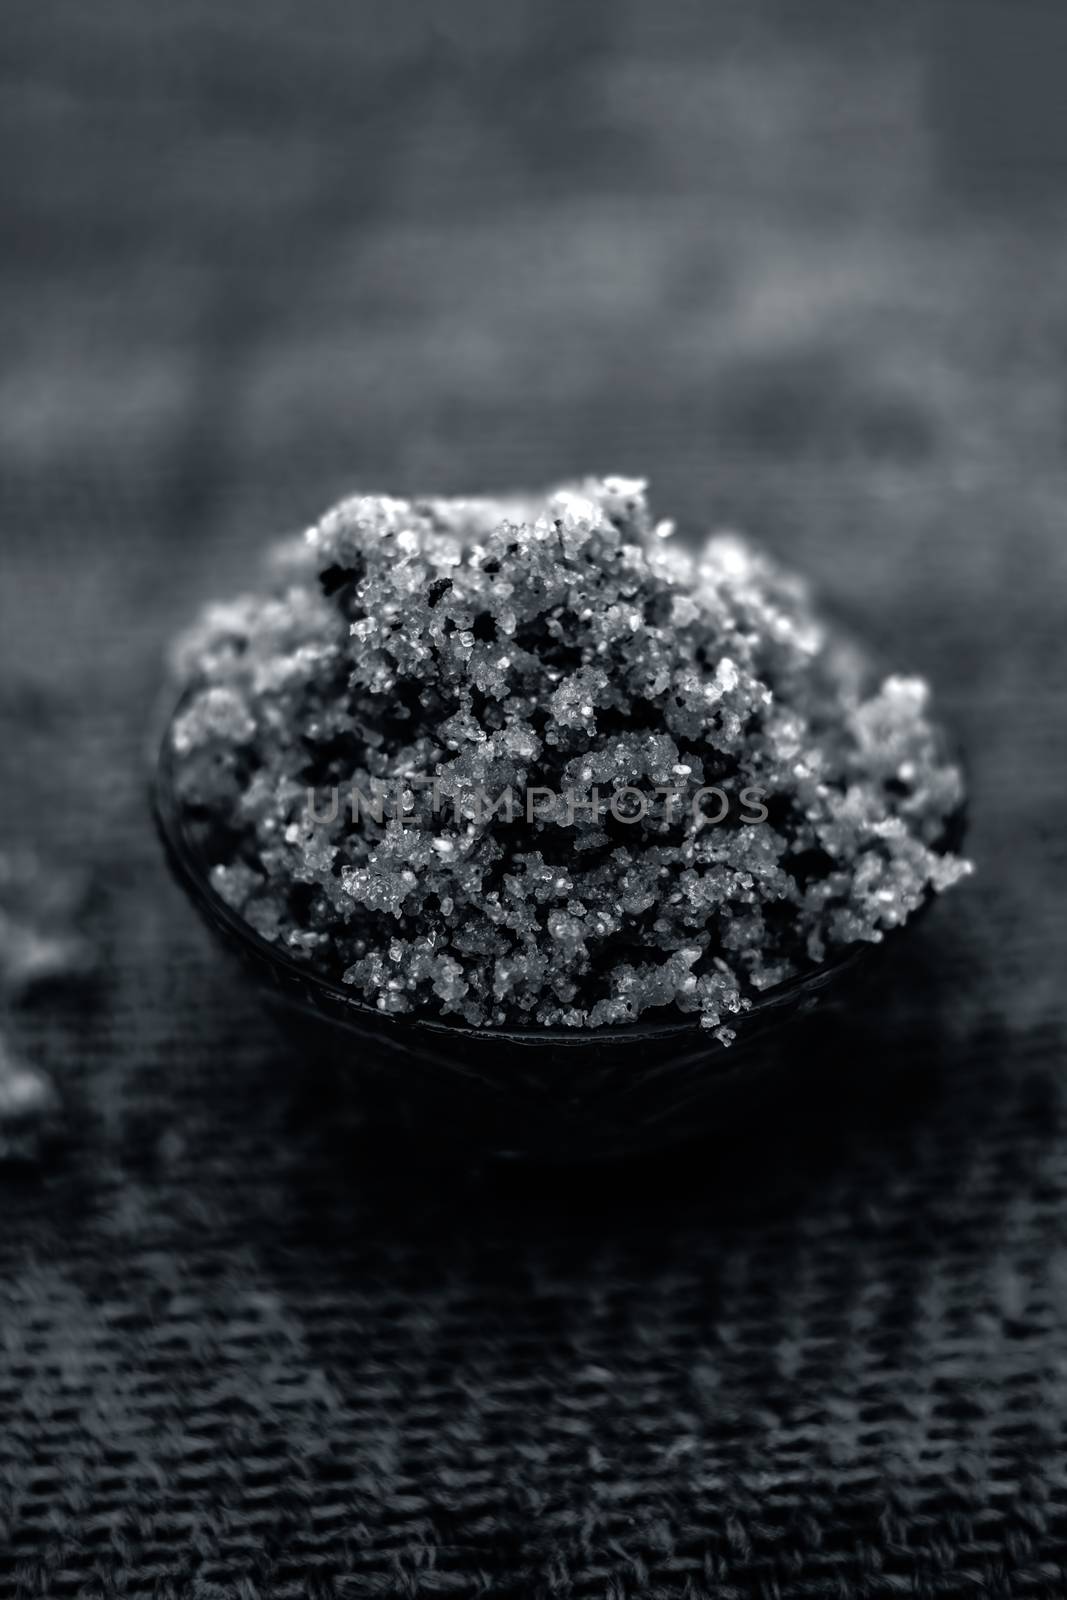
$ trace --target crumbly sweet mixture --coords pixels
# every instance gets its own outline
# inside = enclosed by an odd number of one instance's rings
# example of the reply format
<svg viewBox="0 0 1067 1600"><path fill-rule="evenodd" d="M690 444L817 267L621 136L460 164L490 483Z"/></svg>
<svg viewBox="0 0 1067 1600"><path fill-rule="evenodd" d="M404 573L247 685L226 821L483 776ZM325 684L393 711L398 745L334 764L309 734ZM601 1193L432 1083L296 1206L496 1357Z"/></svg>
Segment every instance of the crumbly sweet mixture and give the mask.
<svg viewBox="0 0 1067 1600"><path fill-rule="evenodd" d="M946 825L962 803L962 780L929 716L924 682L895 675L875 684L864 657L817 616L802 582L734 535L714 537L695 555L670 540L671 525L652 523L642 482L614 478L559 490L539 501L348 499L274 554L270 590L212 606L176 649L177 673L188 691L171 729L179 799L202 839L215 889L260 935L388 1013L443 1014L472 1024L591 1027L627 1023L648 1012L692 1013L728 1043L734 1018L759 994L859 941L876 941L971 868L944 846Z"/></svg>

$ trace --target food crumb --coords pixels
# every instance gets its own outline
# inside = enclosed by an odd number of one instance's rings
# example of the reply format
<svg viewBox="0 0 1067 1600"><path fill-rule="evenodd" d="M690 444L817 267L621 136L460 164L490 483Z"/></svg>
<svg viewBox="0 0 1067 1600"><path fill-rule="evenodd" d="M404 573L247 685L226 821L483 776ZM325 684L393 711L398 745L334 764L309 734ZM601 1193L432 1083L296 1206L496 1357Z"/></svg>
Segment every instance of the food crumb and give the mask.
<svg viewBox="0 0 1067 1600"><path fill-rule="evenodd" d="M713 536L694 554L650 513L642 481L607 477L532 500L349 498L275 554L271 587L210 608L174 650L184 700L171 729L177 796L204 852L215 890L264 938L390 1015L438 1014L476 1025L595 1027L627 1024L648 1013L693 1016L725 1046L756 997L857 943L874 943L972 870L944 841L963 800L962 776L929 712L927 685L913 676L878 677L862 654L817 612L804 582L735 534Z"/></svg>

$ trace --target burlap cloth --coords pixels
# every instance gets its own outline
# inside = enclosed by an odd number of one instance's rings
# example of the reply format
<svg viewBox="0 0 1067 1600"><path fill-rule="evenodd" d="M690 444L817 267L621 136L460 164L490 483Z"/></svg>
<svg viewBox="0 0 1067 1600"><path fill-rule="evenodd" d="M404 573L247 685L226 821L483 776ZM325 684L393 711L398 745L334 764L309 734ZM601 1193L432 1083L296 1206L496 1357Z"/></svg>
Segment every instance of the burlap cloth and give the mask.
<svg viewBox="0 0 1067 1600"><path fill-rule="evenodd" d="M4 838L92 872L91 931L103 955L96 985L23 1008L9 1031L61 1084L66 1119L45 1163L0 1170L0 1594L7 1596L329 1596L830 1597L1067 1595L1067 1109L1064 1098L1065 457L1067 233L1058 197L1056 72L1034 69L1012 101L1013 40L991 17L864 7L453 6L437 12L330 4L18 4L6 9L0 411L0 748ZM286 1053L254 996L220 961L164 873L145 807L140 751L167 635L205 595L240 588L255 549L352 486L449 491L539 483L593 470L650 474L660 506L690 527L735 522L808 571L906 665L930 674L970 755L977 878L919 929L884 990L805 1062L803 1092L702 1162L610 1180L424 1173L359 1133L359 1106ZM1031 64L1056 59L1031 14Z"/></svg>

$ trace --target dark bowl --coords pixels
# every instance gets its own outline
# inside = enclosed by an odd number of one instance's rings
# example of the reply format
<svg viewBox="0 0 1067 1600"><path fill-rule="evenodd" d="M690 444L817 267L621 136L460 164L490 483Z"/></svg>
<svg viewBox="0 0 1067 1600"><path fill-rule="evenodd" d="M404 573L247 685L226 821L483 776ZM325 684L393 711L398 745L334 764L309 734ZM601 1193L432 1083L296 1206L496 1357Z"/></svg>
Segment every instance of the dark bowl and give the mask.
<svg viewBox="0 0 1067 1600"><path fill-rule="evenodd" d="M760 995L747 1013L729 1019L737 1039L727 1048L693 1020L678 1016L594 1029L473 1027L459 1022L383 1014L342 985L319 975L262 937L214 891L206 864L177 797L168 720L159 748L151 791L155 821L173 875L216 937L258 983L287 1031L296 1066L309 1067L324 1060L358 1079L358 1093L381 1130L416 1138L438 1158L460 1152L561 1162L628 1157L735 1130L773 1093L782 1073L798 1073L806 1056L802 1030L783 1026L849 999L904 928L877 945L860 945ZM955 847L963 832L962 811L945 842Z"/></svg>

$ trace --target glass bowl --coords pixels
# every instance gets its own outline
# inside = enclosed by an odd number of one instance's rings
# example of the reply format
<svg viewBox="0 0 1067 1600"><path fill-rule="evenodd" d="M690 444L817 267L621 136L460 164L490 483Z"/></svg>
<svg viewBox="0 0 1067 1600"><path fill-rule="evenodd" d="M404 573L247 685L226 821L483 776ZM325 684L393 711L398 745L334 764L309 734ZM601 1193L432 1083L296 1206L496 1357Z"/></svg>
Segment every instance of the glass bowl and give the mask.
<svg viewBox="0 0 1067 1600"><path fill-rule="evenodd" d="M169 717L158 746L151 787L154 819L172 874L218 941L246 969L286 1029L296 1069L325 1060L352 1077L369 1116L387 1131L418 1139L439 1157L461 1152L558 1162L618 1159L736 1130L772 1093L781 1074L799 1072L806 1053L802 1030L784 1026L847 1000L924 907L878 945L856 945L809 971L762 993L747 1012L729 1019L737 1038L726 1047L697 1021L679 1016L592 1029L475 1027L461 1022L381 1013L342 984L321 976L259 934L212 889L207 865L176 794ZM962 809L946 832L945 846L955 848L963 833Z"/></svg>

